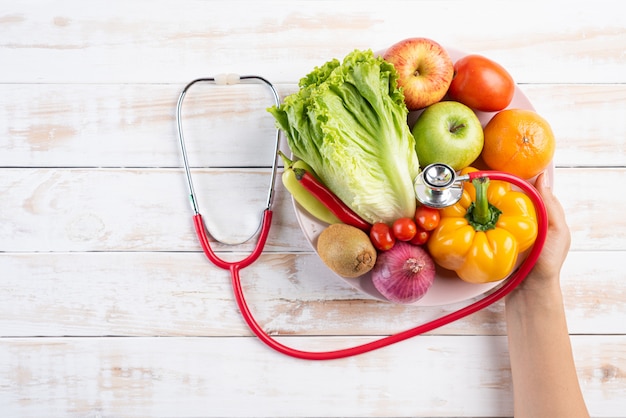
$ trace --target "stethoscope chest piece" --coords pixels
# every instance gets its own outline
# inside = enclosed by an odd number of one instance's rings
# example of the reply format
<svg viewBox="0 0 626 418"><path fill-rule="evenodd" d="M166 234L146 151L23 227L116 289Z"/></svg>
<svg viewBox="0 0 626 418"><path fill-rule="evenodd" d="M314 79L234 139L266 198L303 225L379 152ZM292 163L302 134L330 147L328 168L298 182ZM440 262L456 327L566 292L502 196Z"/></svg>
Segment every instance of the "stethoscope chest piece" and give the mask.
<svg viewBox="0 0 626 418"><path fill-rule="evenodd" d="M448 165L440 163L435 163L429 165L423 169L414 181L414 187L417 199L421 203L427 206L440 209L457 203L461 198L463 190L463 182L468 180L468 176L458 176L454 170Z"/></svg>

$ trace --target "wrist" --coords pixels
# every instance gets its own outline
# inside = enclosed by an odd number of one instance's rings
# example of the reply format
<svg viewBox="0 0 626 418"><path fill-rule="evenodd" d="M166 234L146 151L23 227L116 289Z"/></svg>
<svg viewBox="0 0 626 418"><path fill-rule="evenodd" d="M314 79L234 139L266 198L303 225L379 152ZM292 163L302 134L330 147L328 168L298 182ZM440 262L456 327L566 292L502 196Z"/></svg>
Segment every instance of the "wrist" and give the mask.
<svg viewBox="0 0 626 418"><path fill-rule="evenodd" d="M540 312L553 307L562 307L562 295L559 281L542 281L540 286L536 283L531 284L523 282L505 298L505 302L507 310L513 309L520 309L526 311L535 309Z"/></svg>

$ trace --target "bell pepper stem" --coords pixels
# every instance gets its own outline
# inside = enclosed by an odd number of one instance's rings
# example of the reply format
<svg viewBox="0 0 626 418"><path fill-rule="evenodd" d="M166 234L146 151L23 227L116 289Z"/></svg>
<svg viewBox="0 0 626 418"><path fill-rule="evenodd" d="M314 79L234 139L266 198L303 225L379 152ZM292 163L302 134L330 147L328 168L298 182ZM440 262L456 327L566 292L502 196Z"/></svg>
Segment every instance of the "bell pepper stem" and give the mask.
<svg viewBox="0 0 626 418"><path fill-rule="evenodd" d="M489 222L491 218L489 209L489 205L488 201L487 192L489 184L489 177L481 177L471 181L474 186L476 193L475 207L472 213L474 222L481 224L485 224Z"/></svg>
<svg viewBox="0 0 626 418"><path fill-rule="evenodd" d="M476 193L476 199L469 207L466 214L466 218L476 231L484 231L495 228L497 222L501 211L497 208L489 203L487 193L489 185L489 177L480 177L472 180Z"/></svg>

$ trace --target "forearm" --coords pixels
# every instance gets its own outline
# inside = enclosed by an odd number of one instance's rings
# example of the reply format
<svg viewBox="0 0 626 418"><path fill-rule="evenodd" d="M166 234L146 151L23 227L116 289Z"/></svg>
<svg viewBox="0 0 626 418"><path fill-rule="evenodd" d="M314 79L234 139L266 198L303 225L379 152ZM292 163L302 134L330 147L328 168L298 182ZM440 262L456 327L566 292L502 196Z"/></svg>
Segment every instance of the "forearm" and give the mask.
<svg viewBox="0 0 626 418"><path fill-rule="evenodd" d="M573 358L560 289L557 283L542 289L529 290L525 289L516 290L506 298L506 314L514 394L515 418L534 417L566 418L589 417L580 389Z"/></svg>

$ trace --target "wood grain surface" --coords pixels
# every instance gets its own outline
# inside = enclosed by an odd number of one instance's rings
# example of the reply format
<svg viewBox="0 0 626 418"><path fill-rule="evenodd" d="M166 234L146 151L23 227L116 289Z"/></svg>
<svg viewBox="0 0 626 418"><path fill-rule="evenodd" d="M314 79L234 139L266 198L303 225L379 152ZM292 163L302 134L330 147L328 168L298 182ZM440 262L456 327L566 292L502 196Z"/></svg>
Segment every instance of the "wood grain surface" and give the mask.
<svg viewBox="0 0 626 418"><path fill-rule="evenodd" d="M572 248L563 268L562 285L568 324L582 389L593 417L626 418L626 293L624 266L626 255L626 20L618 1L435 1L135 1L37 1L3 2L0 12L0 417L512 417L512 388L502 302L417 338L363 356L327 362L300 361L271 351L250 332L235 305L228 273L208 263L195 237L176 135L175 106L181 88L192 79L224 73L259 74L274 82L282 98L296 91L299 78L331 58L341 58L356 48L380 51L403 38L422 35L454 48L486 55L506 66L537 111L549 121L557 137L553 186L565 209L572 234ZM290 346L314 350L342 348L402 330L453 311L471 301L440 307L399 306L378 301L349 286L326 269L302 234L289 194L276 182L274 221L264 255L241 275L251 309L265 330ZM274 123L264 109L272 103L267 89L257 85L201 86L186 99L184 124L201 209L213 234L241 241L255 232L266 197L267 176L273 156ZM214 243L225 258L238 259L252 248L251 242L236 247Z"/></svg>

